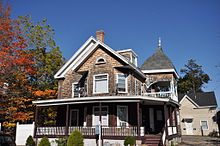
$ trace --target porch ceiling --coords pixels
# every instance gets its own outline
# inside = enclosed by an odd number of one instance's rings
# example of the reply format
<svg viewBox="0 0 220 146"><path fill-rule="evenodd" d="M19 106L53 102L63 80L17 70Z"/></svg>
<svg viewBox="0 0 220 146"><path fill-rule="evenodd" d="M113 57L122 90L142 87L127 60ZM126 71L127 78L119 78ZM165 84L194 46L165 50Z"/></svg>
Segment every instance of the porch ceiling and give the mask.
<svg viewBox="0 0 220 146"><path fill-rule="evenodd" d="M76 104L93 103L97 103L101 102L103 103L120 102L138 102L146 104L164 104L162 103L167 102L171 101L167 98L155 98L143 96L104 96L100 97L96 96L98 97L88 97L76 98L60 99L42 100L37 101L33 101L33 105L34 104L37 106L52 106L59 105Z"/></svg>

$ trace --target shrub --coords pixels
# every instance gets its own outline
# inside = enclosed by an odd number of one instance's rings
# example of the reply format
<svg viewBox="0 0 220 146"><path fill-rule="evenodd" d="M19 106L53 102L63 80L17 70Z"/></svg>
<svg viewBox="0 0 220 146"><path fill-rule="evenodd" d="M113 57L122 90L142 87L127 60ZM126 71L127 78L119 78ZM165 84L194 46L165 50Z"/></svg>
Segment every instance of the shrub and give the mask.
<svg viewBox="0 0 220 146"><path fill-rule="evenodd" d="M31 135L27 138L25 146L35 146L35 141L34 141L32 136Z"/></svg>
<svg viewBox="0 0 220 146"><path fill-rule="evenodd" d="M60 138L54 141L57 143L57 146L66 146L67 144L67 138Z"/></svg>
<svg viewBox="0 0 220 146"><path fill-rule="evenodd" d="M47 137L43 137L40 142L38 146L51 146L51 145Z"/></svg>
<svg viewBox="0 0 220 146"><path fill-rule="evenodd" d="M79 131L75 130L76 131L73 131L69 137L67 142L67 146L83 146L84 144L83 140L83 136L82 135Z"/></svg>
<svg viewBox="0 0 220 146"><path fill-rule="evenodd" d="M208 134L208 136L213 137L218 137L218 132L214 130Z"/></svg>
<svg viewBox="0 0 220 146"><path fill-rule="evenodd" d="M131 136L127 136L124 141L124 146L129 146L127 145L134 146L135 144L135 138Z"/></svg>

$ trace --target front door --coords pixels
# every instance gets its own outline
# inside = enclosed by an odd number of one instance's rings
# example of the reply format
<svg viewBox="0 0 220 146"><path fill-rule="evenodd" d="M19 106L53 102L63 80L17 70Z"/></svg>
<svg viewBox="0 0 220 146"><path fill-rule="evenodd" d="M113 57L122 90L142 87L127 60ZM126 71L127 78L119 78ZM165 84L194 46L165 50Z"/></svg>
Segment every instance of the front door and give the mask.
<svg viewBox="0 0 220 146"><path fill-rule="evenodd" d="M193 130L192 123L192 119L185 119L185 120L186 134L189 135L193 135Z"/></svg>
<svg viewBox="0 0 220 146"><path fill-rule="evenodd" d="M70 111L70 126L78 126L79 116L79 110L77 109L73 109L71 110Z"/></svg>

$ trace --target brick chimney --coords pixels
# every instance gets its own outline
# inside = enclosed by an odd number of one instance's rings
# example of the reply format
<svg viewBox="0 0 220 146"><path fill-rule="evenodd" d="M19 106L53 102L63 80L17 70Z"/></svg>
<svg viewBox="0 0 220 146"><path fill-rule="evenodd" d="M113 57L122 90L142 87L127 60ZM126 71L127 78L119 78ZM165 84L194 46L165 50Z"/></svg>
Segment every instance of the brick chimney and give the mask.
<svg viewBox="0 0 220 146"><path fill-rule="evenodd" d="M100 31L96 31L96 39L104 43L104 34L105 34L103 30L98 30Z"/></svg>

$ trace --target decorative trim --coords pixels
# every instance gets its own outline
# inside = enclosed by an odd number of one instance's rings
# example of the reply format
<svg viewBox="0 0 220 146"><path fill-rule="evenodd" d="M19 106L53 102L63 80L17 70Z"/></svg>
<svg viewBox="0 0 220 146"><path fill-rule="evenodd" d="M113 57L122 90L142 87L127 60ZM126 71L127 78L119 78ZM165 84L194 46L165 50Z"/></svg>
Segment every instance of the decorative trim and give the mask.
<svg viewBox="0 0 220 146"><path fill-rule="evenodd" d="M179 77L179 76L175 69L159 69L155 70L142 70L143 73L161 73L170 72L174 72L174 73L178 79Z"/></svg>

